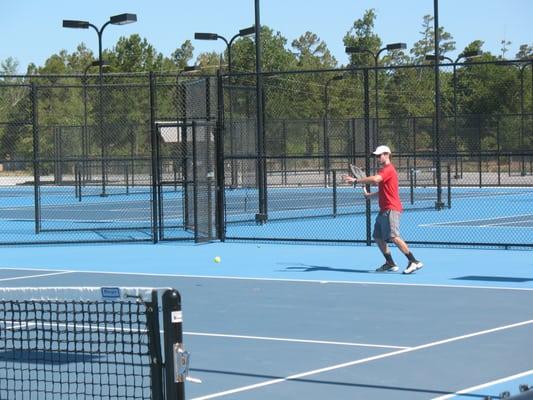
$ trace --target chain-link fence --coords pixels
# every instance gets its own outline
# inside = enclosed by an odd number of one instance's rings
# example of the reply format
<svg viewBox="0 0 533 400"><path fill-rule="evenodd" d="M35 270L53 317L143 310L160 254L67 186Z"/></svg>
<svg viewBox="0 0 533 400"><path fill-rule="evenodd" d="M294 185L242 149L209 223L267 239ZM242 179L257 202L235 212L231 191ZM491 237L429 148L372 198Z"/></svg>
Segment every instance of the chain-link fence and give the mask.
<svg viewBox="0 0 533 400"><path fill-rule="evenodd" d="M440 71L440 109L436 109L435 70L433 65L264 73L258 89L255 74L237 74L221 77L180 74L118 74L63 76L2 76L0 80L0 243L15 243L117 241L177 239L193 240L236 239L370 243L375 204L365 201L360 189L342 183L351 163L374 175L379 167L370 152L379 144L391 146L400 181L400 193L405 211L402 221L402 236L410 243L467 245L532 246L533 214L533 74L531 62L470 63L441 65ZM258 93L264 107L258 110Z"/></svg>
<svg viewBox="0 0 533 400"><path fill-rule="evenodd" d="M394 163L399 173L400 193L405 211L402 221L402 236L410 243L521 246L533 246L533 173L533 109L531 97L532 78L528 75L531 63L476 63L445 65L440 68L440 111L435 106L435 71L432 65L326 71L303 71L264 74L263 80L264 125L257 130L255 77L251 75L228 76L224 82L226 211L226 237L232 239L343 242L370 242L373 218L378 206L366 202L361 191L343 183L342 175L347 174L349 163L356 164L373 176L379 168L370 154L377 145L385 144L392 148ZM266 183L256 175L262 162L266 169ZM259 134L264 136L264 149L257 147ZM267 193L263 199L260 195L260 189Z"/></svg>
<svg viewBox="0 0 533 400"><path fill-rule="evenodd" d="M192 191L196 189L191 177L186 176L185 166L192 153L192 134L186 135L185 121L211 120L209 108L216 108L216 84L211 99L205 89L214 78L198 76L192 77L175 74L117 74L108 75L0 77L0 243L15 243L119 241L197 238L198 227L185 221L188 180ZM204 198L200 197L190 204L189 211L203 215Z"/></svg>

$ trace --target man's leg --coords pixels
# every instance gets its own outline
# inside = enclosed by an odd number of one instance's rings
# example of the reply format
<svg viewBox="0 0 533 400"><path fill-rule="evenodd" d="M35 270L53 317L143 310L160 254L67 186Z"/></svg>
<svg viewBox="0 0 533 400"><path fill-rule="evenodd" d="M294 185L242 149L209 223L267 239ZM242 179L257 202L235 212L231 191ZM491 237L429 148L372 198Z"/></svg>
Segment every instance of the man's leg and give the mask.
<svg viewBox="0 0 533 400"><path fill-rule="evenodd" d="M380 272L391 271L393 272L399 270L395 263L393 259L389 248L386 241L380 238L374 237L375 241L383 255L385 257L386 263L384 264L375 271Z"/></svg>
<svg viewBox="0 0 533 400"><path fill-rule="evenodd" d="M418 269L422 268L423 264L414 257L407 244L401 239L399 230L400 220L400 212L395 211L391 211L389 216L390 232L391 240L408 259L408 265L403 272L405 274L410 274Z"/></svg>
<svg viewBox="0 0 533 400"><path fill-rule="evenodd" d="M400 250L408 259L408 264L407 268L402 272L405 274L409 274L423 267L423 263L417 260L409 249L408 245L399 236L391 238L391 239Z"/></svg>

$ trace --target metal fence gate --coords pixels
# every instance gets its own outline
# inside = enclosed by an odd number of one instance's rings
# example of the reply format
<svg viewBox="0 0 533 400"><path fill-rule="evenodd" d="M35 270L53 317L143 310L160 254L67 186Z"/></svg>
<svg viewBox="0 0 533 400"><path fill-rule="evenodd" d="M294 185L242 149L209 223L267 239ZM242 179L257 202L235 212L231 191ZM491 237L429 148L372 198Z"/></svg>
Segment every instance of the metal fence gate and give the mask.
<svg viewBox="0 0 533 400"><path fill-rule="evenodd" d="M157 123L157 165L158 217L159 239L164 240L193 238L197 242L209 241L216 237L215 216L216 209L215 200L215 138L216 124L209 122L194 121L190 123Z"/></svg>

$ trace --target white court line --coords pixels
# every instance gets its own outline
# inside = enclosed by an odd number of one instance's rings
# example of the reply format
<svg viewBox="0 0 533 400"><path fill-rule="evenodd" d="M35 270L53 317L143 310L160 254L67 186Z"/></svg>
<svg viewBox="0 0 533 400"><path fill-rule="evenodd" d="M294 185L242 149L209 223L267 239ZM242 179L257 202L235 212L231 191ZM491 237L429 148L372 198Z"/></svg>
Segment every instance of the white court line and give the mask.
<svg viewBox="0 0 533 400"><path fill-rule="evenodd" d="M511 225L519 223L521 223L519 224L533 222L533 216L529 219L523 219L519 221L502 222L492 223L488 224L480 225L480 227L487 227L494 226L499 227L497 226ZM524 226L527 228L531 228L531 226Z"/></svg>
<svg viewBox="0 0 533 400"><path fill-rule="evenodd" d="M193 279L211 279L253 281L278 282L297 283L330 284L363 285L403 286L412 287L423 287L473 289L498 290L525 291L533 291L533 288L523 288L519 287L460 285L440 284L411 283L393 282L363 281L324 280L320 279L313 280L299 279L273 278L246 277L232 276L187 275L177 274L162 274L135 272L120 272L93 270L63 270L67 273L94 274L123 275L163 277L188 278ZM0 267L0 270L4 269L9 270L51 271L58 271L58 269L40 269L24 267Z"/></svg>
<svg viewBox="0 0 533 400"><path fill-rule="evenodd" d="M0 278L0 281L8 281L26 279L34 278L39 277L43 277L56 275L67 274L73 273L75 271L62 271L60 272L50 273L44 274L32 275L19 277L5 278Z"/></svg>
<svg viewBox="0 0 533 400"><path fill-rule="evenodd" d="M410 348L405 346L380 345L376 344L361 343L345 342L325 341L317 340L295 339L288 338L268 337L253 336L239 335L221 334L217 334L197 332L183 332L184 335L197 336L217 337L228 338L246 339L261 340L270 341L293 342L299 343L320 344L332 345L349 346L369 347L378 348L403 349Z"/></svg>
<svg viewBox="0 0 533 400"><path fill-rule="evenodd" d="M490 221L495 221L502 220L510 218L514 218L533 217L533 214L525 214L523 215L510 215L502 217L492 218L488 217L486 218L482 218L466 220L451 220L446 222L442 222L425 224L418 225L424 227L445 226L454 226L452 224L467 223L471 222ZM475 226L480 226L479 224Z"/></svg>
<svg viewBox="0 0 533 400"><path fill-rule="evenodd" d="M468 388L459 391L455 393L433 398L432 400L443 400L452 398L458 395L469 393L474 391L495 385L526 376L533 374L533 369L528 371L517 374L496 380Z"/></svg>
<svg viewBox="0 0 533 400"><path fill-rule="evenodd" d="M192 400L205 400L225 396L230 394L253 390L258 388L293 380L334 370L348 367L386 358L398 355L412 352L470 338L500 331L527 325L533 323L533 319L517 323L503 326L473 333L433 342L409 348L352 361L323 368L304 372L292 375L282 378L275 379L252 385L244 386L229 390L191 399Z"/></svg>

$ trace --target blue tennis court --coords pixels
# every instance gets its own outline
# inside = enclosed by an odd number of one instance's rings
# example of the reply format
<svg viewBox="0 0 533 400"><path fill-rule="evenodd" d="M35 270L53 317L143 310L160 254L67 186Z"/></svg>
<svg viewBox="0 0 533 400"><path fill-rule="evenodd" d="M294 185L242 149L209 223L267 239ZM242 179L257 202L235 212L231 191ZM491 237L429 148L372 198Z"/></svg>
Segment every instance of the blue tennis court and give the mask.
<svg viewBox="0 0 533 400"><path fill-rule="evenodd" d="M187 399L272 399L319 398L412 399L482 398L506 392L517 393L520 384L533 384L532 356L533 332L533 277L529 252L513 250L414 248L417 257L424 261L426 267L411 276L394 273L379 274L372 272L381 261L377 248L362 246L284 245L257 243L214 243L202 245L167 243L163 244L72 245L24 248L5 247L0 265L0 283L3 287L50 286L130 286L173 287L179 290L183 298L184 342L191 355L190 376L202 380L200 384L186 383ZM220 264L213 261L215 256L221 256Z"/></svg>
<svg viewBox="0 0 533 400"><path fill-rule="evenodd" d="M93 187L91 194L76 198L74 187L44 186L40 193L40 207L36 215L32 187L1 187L5 196L0 196L0 216L6 241L35 242L71 241L74 234L77 241L130 240L150 240L153 220L152 197L149 185L129 188L108 186L105 198L99 195L100 187ZM435 210L437 195L435 187L403 187L400 191L406 214L402 219L402 236L415 243L462 242L530 245L533 235L532 190L528 187L453 187L442 192L447 205L439 210ZM225 236L230 239L279 240L348 241L364 241L366 225L366 204L360 190L345 186L333 187L296 187L269 188L269 210L267 223L257 224L258 196L257 189L226 189L225 194ZM161 191L163 201L160 211L164 227L173 239L193 239L194 235L185 228L186 202L182 188L170 186ZM35 234L36 218L42 232ZM372 204L371 212L377 212L376 204Z"/></svg>

